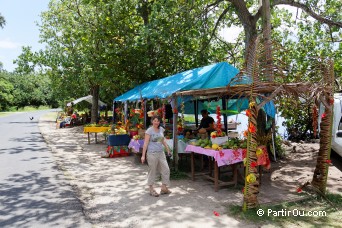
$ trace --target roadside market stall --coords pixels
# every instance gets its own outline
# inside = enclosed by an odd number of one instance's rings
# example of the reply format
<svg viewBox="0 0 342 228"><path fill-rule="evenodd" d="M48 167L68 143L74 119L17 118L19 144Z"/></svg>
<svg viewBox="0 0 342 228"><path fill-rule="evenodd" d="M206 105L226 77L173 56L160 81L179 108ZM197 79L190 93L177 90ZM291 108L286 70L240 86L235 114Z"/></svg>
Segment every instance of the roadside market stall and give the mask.
<svg viewBox="0 0 342 228"><path fill-rule="evenodd" d="M89 96L85 96L74 100L74 101L67 103L68 108L69 107L73 105L75 105L83 101L85 101L91 104L92 104L93 101L91 100L93 99L92 95L87 95ZM107 104L99 100L98 99L99 107L103 107L108 105Z"/></svg>
<svg viewBox="0 0 342 228"><path fill-rule="evenodd" d="M238 150L240 159L231 160L231 156L224 156L225 152L232 154L237 155L236 151L227 146L223 152L220 144L227 142L229 138L225 134L228 127L226 116L230 114L236 114L248 108L248 99L241 97L234 97L234 99L222 93L218 93L211 95L206 94L206 90L226 89L226 85L238 85L242 84L250 86L252 80L248 77L239 77L239 80L234 80L239 71L226 63L218 63L184 72L168 77L143 84L114 99L114 108L117 102L124 102L125 110L121 110L121 114L127 112L128 102L140 102L141 106L130 114L131 117L138 110L139 116L142 117L142 110L146 110L144 113L147 113L147 109L146 104L149 100L163 100L162 107L153 111L159 113L163 118L164 126L168 127L165 121L165 103L171 103L173 114L172 139L168 140L174 146L169 146L173 149L176 170L178 163L178 154L191 154L192 175L194 180L194 153L211 157L214 162L214 177L208 176L208 178L214 181L216 192L219 186L228 185L236 185L237 181L236 163L242 163L244 147ZM206 145L189 145L189 142L185 144L183 140L184 135L181 135L185 127L184 116L185 103L190 101L194 103L194 110L197 128L198 122L197 116L198 110L198 100L203 100L213 104L217 115L216 130ZM219 184L218 166L228 166L233 165L233 181ZM129 147L135 152L141 152L143 144L143 139L141 136L132 138ZM268 114L274 117L275 111L273 103L269 102L264 105ZM184 91L198 91L202 92L200 96L191 94L183 95ZM221 114L224 115L225 132L222 131ZM218 156L214 151L221 152Z"/></svg>
<svg viewBox="0 0 342 228"><path fill-rule="evenodd" d="M320 132L320 147L316 165L311 183L309 182L300 185L296 191L300 193L303 187L309 184L313 185L314 189L321 195L325 194L330 161L331 139L331 126L333 117L334 69L333 61L328 59L320 61L317 67L317 74L322 76L322 81L317 83L305 82L281 83L281 77L286 77L281 69L272 68L271 74L276 74L280 82L268 81L260 80L259 75L265 69L260 69L256 66L246 70L245 75L251 75L252 81L251 85L238 84L231 84L224 88L185 91L177 92L178 96L186 96L190 95L195 96L214 96L227 95L231 97L245 97L249 98L249 106L246 112L248 119L248 128L246 131L247 145L246 156L244 161L245 183L243 190L244 197L243 210L247 210L259 206L257 198L261 181L261 176L258 170L260 166L259 159L262 154L259 148L270 140L269 134L265 135L261 135L259 130L265 126L259 126L258 118L263 113L259 111L268 103L278 96L289 96L295 98L306 97L310 97L314 103L313 112L312 110L314 130L317 128L317 120L321 117ZM322 116L318 116L318 108L321 103L324 107L324 112ZM240 81L245 74L239 74L234 81ZM261 65L263 64L256 61L255 64ZM191 152L197 150L189 148Z"/></svg>
<svg viewBox="0 0 342 228"><path fill-rule="evenodd" d="M179 112L182 115L186 103L192 102L195 115L196 127L198 126L198 99L194 99L190 96L185 96L179 97L175 96L176 92L188 90L215 88L228 85L233 77L240 71L226 62L221 62L183 72L164 78L144 83L136 87L114 99L113 109L120 113L118 116L122 116L121 122L129 120L127 113L129 104L137 105L135 104L140 103L137 109L140 117L143 117L144 121L144 128L146 128L147 111L147 103L151 101L159 101L160 108L155 109L154 106L150 112L159 112L162 117L165 126L167 125L165 115L166 105L171 105L172 109L172 137L174 145L174 151L178 151L178 143L177 135L184 130L184 118L178 119ZM228 127L227 118L224 118L224 124L226 130ZM121 110L117 111L119 104L121 104ZM226 105L226 100L222 100L222 104ZM175 156L176 163L178 158Z"/></svg>

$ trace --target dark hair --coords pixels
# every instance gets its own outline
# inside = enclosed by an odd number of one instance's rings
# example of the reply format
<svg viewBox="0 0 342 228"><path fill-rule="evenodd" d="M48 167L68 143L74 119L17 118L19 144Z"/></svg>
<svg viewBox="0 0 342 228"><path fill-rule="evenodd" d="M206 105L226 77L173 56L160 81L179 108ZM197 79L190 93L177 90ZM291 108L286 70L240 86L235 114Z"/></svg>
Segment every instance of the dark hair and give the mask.
<svg viewBox="0 0 342 228"><path fill-rule="evenodd" d="M209 113L206 109L202 109L204 110L201 110L201 114L209 114Z"/></svg>
<svg viewBox="0 0 342 228"><path fill-rule="evenodd" d="M190 129L185 129L183 132L183 133L185 136L188 131L191 135L192 134L192 130Z"/></svg>
<svg viewBox="0 0 342 228"><path fill-rule="evenodd" d="M160 127L160 125L162 121L161 122L161 117L158 115L154 115L151 117L151 121L152 123L154 119L158 119L160 123L158 127L159 129Z"/></svg>

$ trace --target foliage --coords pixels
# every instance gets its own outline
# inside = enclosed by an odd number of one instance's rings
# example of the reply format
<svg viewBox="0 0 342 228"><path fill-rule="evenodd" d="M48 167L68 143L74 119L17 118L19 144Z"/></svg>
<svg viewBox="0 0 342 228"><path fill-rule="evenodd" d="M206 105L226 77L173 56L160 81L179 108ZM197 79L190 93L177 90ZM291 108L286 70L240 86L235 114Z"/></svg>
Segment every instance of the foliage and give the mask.
<svg viewBox="0 0 342 228"><path fill-rule="evenodd" d="M23 48L23 53L18 60L18 73L31 73L39 67L51 79L53 95L59 100L65 100L86 95L98 91L101 99L109 104L117 96L138 84L209 63L226 60L240 68L244 67L244 57L254 38L262 32L261 11L257 1L213 1L209 0L189 1L180 0L160 1L130 0L124 1L96 0L69 1L51 0L47 11L42 14L41 41L46 44L46 49L33 54L29 47ZM342 2L335 0L329 0L329 5L322 1L307 0L303 3L286 0L276 0L271 2L272 39L274 46L275 65L282 67L286 77L277 78L278 82L310 81L321 80L315 73L317 64L320 60L315 57L334 59L336 76L341 77L341 15L339 11ZM218 32L221 28L241 25L244 30L233 43L225 42ZM305 120L295 119L301 115L292 116L288 114L291 120L287 125L305 124L299 135L310 130L306 126L310 121L307 115ZM281 5L290 5L300 9L294 16L289 10L278 7ZM279 101L283 110L290 109L291 102Z"/></svg>
<svg viewBox="0 0 342 228"><path fill-rule="evenodd" d="M21 57L24 61L18 61L19 69L25 70L34 68L40 64L52 79L55 90L59 93L58 97L77 97L88 93L95 85L99 85L101 89L100 98L109 104L115 96L140 83L169 75L177 72L204 65L214 61L222 61L225 54L225 47L210 43L208 28L213 26L214 18L203 13L205 9L205 1L199 1L193 4L183 1L132 1L83 1L77 2L51 1L47 12L42 13L41 37L43 42L47 44L47 49L38 53L32 53L27 48Z"/></svg>
<svg viewBox="0 0 342 228"><path fill-rule="evenodd" d="M275 151L278 157L279 158L283 158L285 155L285 150L282 146L283 142L284 139L279 135L277 134L275 138L274 144L275 146Z"/></svg>
<svg viewBox="0 0 342 228"><path fill-rule="evenodd" d="M6 22L5 18L1 15L1 12L0 14L0 28L3 28L6 23Z"/></svg>
<svg viewBox="0 0 342 228"><path fill-rule="evenodd" d="M52 92L51 93L50 87L51 87L49 78L45 75L38 74L36 75L33 74L29 75L21 75L14 73L9 73L4 71L0 73L0 110L10 110L12 106L18 109L27 106L33 106L38 107L44 105L52 106L57 108L57 105Z"/></svg>
<svg viewBox="0 0 342 228"><path fill-rule="evenodd" d="M12 92L14 88L13 84L7 80L4 76L1 75L4 74L0 72L0 111L3 111L8 109L8 107L12 105L14 101L14 96L13 98Z"/></svg>
<svg viewBox="0 0 342 228"><path fill-rule="evenodd" d="M305 140L313 137L312 110L313 105L313 101L309 99L306 100L302 99L295 99L291 97L283 97L279 102L279 110L281 114L285 119L283 123L287 130L288 135L288 139L294 141Z"/></svg>
<svg viewBox="0 0 342 228"><path fill-rule="evenodd" d="M43 106L27 106L20 108L13 108L13 107L9 110L11 111L24 112L28 112L40 110L47 110L52 108L50 106L46 106L42 105Z"/></svg>

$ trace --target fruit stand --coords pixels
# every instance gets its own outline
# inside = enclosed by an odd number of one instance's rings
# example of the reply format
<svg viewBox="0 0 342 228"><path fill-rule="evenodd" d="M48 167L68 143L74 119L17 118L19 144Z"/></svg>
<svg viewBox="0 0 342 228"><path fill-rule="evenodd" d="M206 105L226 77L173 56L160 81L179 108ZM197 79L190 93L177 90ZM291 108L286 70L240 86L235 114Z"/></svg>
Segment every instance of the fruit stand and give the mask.
<svg viewBox="0 0 342 228"><path fill-rule="evenodd" d="M194 154L200 154L208 156L210 161L214 158L214 177L211 176L211 162L209 162L209 174L202 174L207 178L214 181L214 187L215 191L218 191L219 187L232 185L236 186L237 182L237 164L243 161L242 154L244 149L230 150L232 149L223 149L219 151L212 149L205 149L198 146L188 145L185 150L191 154L191 175L193 182L195 179L195 161ZM233 180L229 182L224 182L219 180L219 167L226 165L232 165Z"/></svg>
<svg viewBox="0 0 342 228"><path fill-rule="evenodd" d="M103 157L112 158L118 157L129 156L128 146L127 146L130 140L130 136L127 134L120 134L114 135L116 134L112 134L108 136L108 145L106 153Z"/></svg>
<svg viewBox="0 0 342 228"><path fill-rule="evenodd" d="M87 133L88 135L88 144L90 144L90 133L95 133L95 143L97 143L97 133L102 133L100 132L104 133L109 131L110 129L110 127L108 126L85 126L84 129L84 133Z"/></svg>
<svg viewBox="0 0 342 228"><path fill-rule="evenodd" d="M129 150L130 148L133 153L141 153L144 143L144 139L136 139L132 138L128 146ZM185 149L187 145L183 140L178 140L178 146L179 150L178 153L185 153ZM171 151L173 150L173 139L167 139L165 140Z"/></svg>
<svg viewBox="0 0 342 228"><path fill-rule="evenodd" d="M144 139L133 139L135 138L131 139L130 144L129 142L128 148L131 149L131 152L136 153L141 153L142 151L143 146L144 142Z"/></svg>
<svg viewBox="0 0 342 228"><path fill-rule="evenodd" d="M237 186L238 174L243 178L238 169L239 165L245 164L246 158L247 148L242 148L224 149L220 146L214 143L210 149L209 145L204 147L192 145L188 145L185 150L186 152L191 153L191 175L193 182L195 179L195 160L194 155L199 154L208 156L210 161L213 160L214 162L214 177L211 176L212 165L209 161L209 174L202 174L207 178L214 181L214 187L215 191L219 191L219 187L232 185ZM267 151L265 146L259 146L257 149L257 161L254 165L254 167L262 165L269 169L270 167L270 162ZM233 177L232 181L223 181L219 180L219 168L224 166L231 166ZM225 147L229 144L229 140L225 145ZM234 140L238 139L233 139Z"/></svg>

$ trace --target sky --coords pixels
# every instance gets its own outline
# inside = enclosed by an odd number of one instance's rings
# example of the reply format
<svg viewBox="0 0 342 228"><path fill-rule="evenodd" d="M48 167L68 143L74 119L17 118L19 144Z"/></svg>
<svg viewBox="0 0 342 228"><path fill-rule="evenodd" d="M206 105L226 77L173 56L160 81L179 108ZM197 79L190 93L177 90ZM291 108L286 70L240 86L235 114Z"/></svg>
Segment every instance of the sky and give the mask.
<svg viewBox="0 0 342 228"><path fill-rule="evenodd" d="M35 22L40 22L40 13L48 9L49 0L0 0L0 13L6 19L6 24L2 30L0 27L0 60L3 64L3 69L7 71L12 72L15 68L17 66L12 63L21 54L23 46L31 46L33 51L37 51L43 48L45 46L39 43L39 29Z"/></svg>
<svg viewBox="0 0 342 228"><path fill-rule="evenodd" d="M26 46L30 46L34 52L44 48L44 45L39 43L39 27L35 24L40 22L40 14L48 9L49 0L0 0L0 13L6 19L6 24L2 30L0 27L0 62L2 62L4 70L11 72L17 67L13 62L22 52L22 47ZM228 29L221 30L221 35L223 35L227 41L231 41L235 40L241 30L238 28L232 28Z"/></svg>

